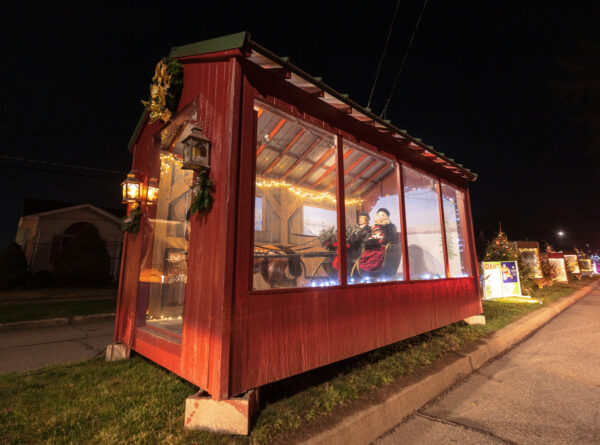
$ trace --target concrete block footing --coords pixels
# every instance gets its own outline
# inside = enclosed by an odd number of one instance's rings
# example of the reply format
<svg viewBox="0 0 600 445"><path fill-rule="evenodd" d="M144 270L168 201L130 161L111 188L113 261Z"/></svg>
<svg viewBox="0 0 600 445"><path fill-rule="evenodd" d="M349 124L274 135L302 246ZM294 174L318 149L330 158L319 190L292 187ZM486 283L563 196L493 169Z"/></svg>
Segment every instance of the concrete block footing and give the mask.
<svg viewBox="0 0 600 445"><path fill-rule="evenodd" d="M474 316L468 317L464 319L465 322L470 325L485 325L486 323L485 316L483 315L476 315Z"/></svg>
<svg viewBox="0 0 600 445"><path fill-rule="evenodd" d="M259 392L258 389L253 389L240 396L218 401L213 399L205 392L201 392L186 399L185 410L185 423L184 427L187 429L203 429L211 431L229 434L248 435L250 430L251 424L254 417L258 410L259 401L258 396Z"/></svg>
<svg viewBox="0 0 600 445"><path fill-rule="evenodd" d="M128 359L130 358L130 350L125 344L119 343L114 343L116 344L111 344L107 346L106 351L106 361L116 361Z"/></svg>

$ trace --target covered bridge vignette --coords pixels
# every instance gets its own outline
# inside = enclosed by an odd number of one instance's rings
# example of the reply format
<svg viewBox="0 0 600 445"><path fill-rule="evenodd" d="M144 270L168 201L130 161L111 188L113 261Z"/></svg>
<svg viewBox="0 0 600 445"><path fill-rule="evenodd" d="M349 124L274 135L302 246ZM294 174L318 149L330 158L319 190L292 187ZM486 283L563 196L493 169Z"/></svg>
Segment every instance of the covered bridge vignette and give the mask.
<svg viewBox="0 0 600 445"><path fill-rule="evenodd" d="M180 105L168 123L151 122L145 111L129 143L133 156L133 175L140 189L137 211L141 213L139 232L125 236L114 341L127 350L132 349L203 389L209 403L238 403L236 397L261 386L426 332L482 312L468 188L477 175L386 121L251 40L246 32L174 48L169 56L184 65ZM194 178L198 173L183 167L183 150L195 131L210 141L208 157L214 202L208 212L190 214ZM195 418L198 404L187 410L186 423L227 430Z"/></svg>

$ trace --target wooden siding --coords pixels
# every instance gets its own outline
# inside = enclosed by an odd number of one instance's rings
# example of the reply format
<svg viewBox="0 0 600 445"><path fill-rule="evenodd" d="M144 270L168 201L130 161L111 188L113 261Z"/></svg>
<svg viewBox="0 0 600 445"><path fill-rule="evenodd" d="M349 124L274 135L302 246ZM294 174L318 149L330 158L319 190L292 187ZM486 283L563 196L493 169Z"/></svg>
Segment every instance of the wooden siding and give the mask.
<svg viewBox="0 0 600 445"><path fill-rule="evenodd" d="M482 313L476 278L442 280L370 285L356 285L341 289L334 288L268 291L258 294L237 293L236 298L235 331L233 344L231 393L236 394L252 388L375 349L460 320L468 316Z"/></svg>
<svg viewBox="0 0 600 445"><path fill-rule="evenodd" d="M188 274L183 314L183 333L180 342L162 338L142 327L145 314L138 307L138 285L144 228L143 218L139 235L126 235L115 332L116 339L207 391L216 399L222 399L271 382L334 362L446 325L482 311L477 277L416 282L405 282L316 289L282 289L275 291L252 292L254 233L253 229L256 122L254 100L258 98L291 114L352 141L385 153L419 168L425 168L422 160L406 148L406 143L394 140L332 108L239 56L231 58L217 56L185 61L184 87L180 108L198 98L198 121L211 141L211 177L215 183L213 208L208 214L193 216L189 243ZM134 144L133 167L146 178L157 175L157 149L153 137L164 125L145 123ZM469 184L452 176L443 167L427 172L445 179L459 187ZM473 239L472 227L468 227L471 243Z"/></svg>
<svg viewBox="0 0 600 445"><path fill-rule="evenodd" d="M243 61L244 72L241 164L238 205L236 272L232 345L230 394L235 395L247 390L408 338L482 312L477 277L428 281L391 283L315 289L282 289L270 291L252 292L249 287L252 280L253 212L254 190L255 140L253 101L258 98L323 128L337 133L354 141L360 140L396 155L401 152L396 145L387 147L376 131L357 127L343 112L324 109L320 102L306 93L287 91L290 87L272 74L259 71ZM408 161L397 155L399 161Z"/></svg>

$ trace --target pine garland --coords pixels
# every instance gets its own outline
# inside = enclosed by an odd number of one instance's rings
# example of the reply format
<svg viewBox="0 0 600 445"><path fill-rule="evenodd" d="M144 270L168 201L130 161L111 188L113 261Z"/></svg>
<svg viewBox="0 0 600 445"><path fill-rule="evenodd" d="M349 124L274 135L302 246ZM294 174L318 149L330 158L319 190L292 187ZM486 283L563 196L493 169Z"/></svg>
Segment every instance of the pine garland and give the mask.
<svg viewBox="0 0 600 445"><path fill-rule="evenodd" d="M193 193L193 200L190 207L190 213L193 214L199 212L210 211L214 200L211 194L211 190L213 186L213 182L209 177L209 170L205 170L197 173L194 183L192 187Z"/></svg>
<svg viewBox="0 0 600 445"><path fill-rule="evenodd" d="M130 214L122 219L121 224L121 228L123 232L127 232L131 234L135 234L139 232L140 226L141 214L141 210L139 206L138 206L131 210Z"/></svg>

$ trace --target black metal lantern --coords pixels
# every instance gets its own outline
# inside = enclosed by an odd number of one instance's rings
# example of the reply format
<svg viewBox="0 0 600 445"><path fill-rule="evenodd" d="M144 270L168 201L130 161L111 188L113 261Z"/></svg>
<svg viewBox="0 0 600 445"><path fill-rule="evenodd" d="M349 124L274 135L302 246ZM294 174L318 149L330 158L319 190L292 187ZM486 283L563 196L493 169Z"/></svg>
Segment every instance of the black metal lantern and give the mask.
<svg viewBox="0 0 600 445"><path fill-rule="evenodd" d="M132 204L139 203L141 196L141 185L140 181L136 177L135 171L132 171L127 174L126 180L122 182L122 204Z"/></svg>
<svg viewBox="0 0 600 445"><path fill-rule="evenodd" d="M158 180L155 178L150 178L148 182L147 192L146 197L146 204L149 205L153 205L157 203L159 190L158 184Z"/></svg>
<svg viewBox="0 0 600 445"><path fill-rule="evenodd" d="M211 142L201 130L199 127L195 127L191 130L190 134L181 141L183 148L183 162L182 169L193 170L206 170L210 168L209 158Z"/></svg>

